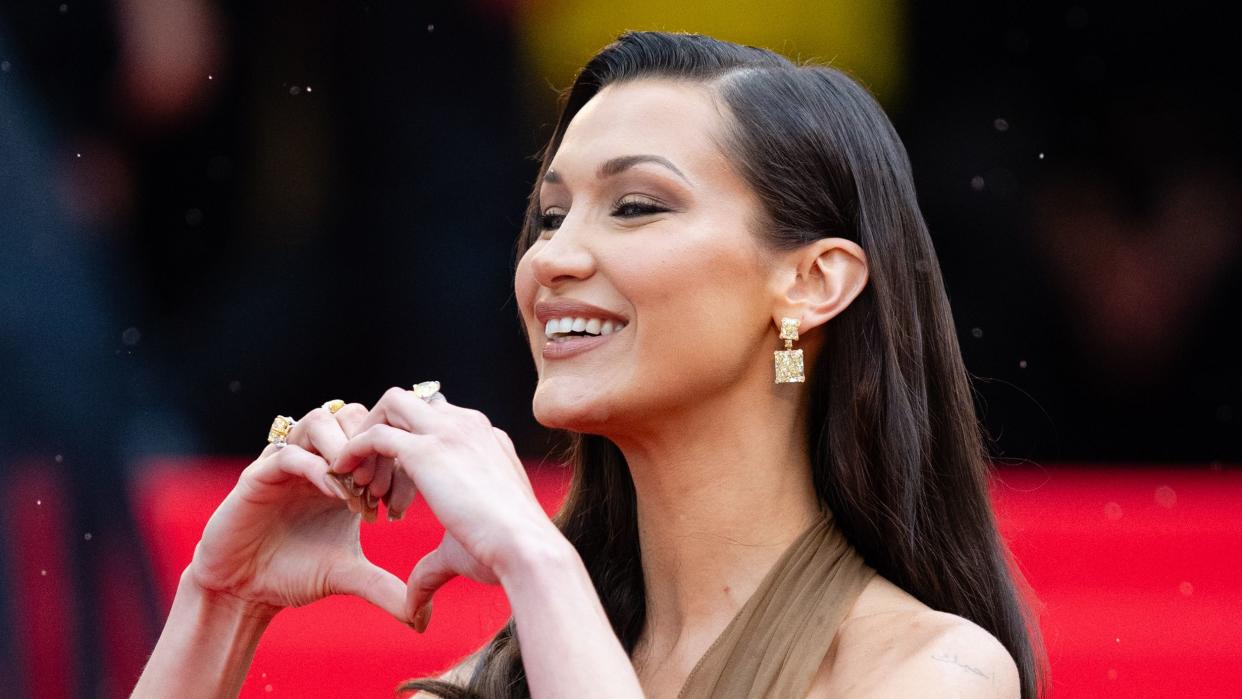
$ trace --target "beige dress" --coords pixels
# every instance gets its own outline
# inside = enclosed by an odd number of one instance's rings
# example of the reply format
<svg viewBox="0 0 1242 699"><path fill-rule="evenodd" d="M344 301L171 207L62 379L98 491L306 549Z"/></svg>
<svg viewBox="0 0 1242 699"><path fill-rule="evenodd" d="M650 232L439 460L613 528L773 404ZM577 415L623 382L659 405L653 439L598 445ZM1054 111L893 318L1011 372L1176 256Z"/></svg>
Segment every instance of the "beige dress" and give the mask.
<svg viewBox="0 0 1242 699"><path fill-rule="evenodd" d="M680 699L804 699L843 619L875 572L845 539L830 515L825 514L796 539L785 551L748 600L691 671L678 695Z"/></svg>

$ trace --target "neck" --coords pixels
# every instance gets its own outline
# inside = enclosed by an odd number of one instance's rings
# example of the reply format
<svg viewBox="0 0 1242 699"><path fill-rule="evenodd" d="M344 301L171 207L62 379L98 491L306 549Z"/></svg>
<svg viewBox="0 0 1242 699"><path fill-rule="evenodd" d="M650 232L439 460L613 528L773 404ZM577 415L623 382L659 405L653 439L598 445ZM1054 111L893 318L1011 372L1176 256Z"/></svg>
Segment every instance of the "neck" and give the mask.
<svg viewBox="0 0 1242 699"><path fill-rule="evenodd" d="M647 601L647 625L640 643L641 657L676 663L677 655L697 659L736 614L786 548L820 516L820 504L814 490L797 387L771 384L765 389L757 387L695 406L679 415L661 415L659 432L614 440L625 456L636 490L638 523Z"/></svg>

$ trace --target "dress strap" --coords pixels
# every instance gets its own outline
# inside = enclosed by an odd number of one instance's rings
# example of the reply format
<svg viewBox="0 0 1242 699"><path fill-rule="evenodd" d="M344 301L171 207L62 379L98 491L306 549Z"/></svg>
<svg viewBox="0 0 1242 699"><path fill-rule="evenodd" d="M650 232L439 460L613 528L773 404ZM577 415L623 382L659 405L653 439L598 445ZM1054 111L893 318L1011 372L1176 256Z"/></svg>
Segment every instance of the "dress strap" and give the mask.
<svg viewBox="0 0 1242 699"><path fill-rule="evenodd" d="M766 697L798 699L804 698L845 616L875 572L845 539L832 517L825 513L788 547L744 605L691 671L677 699L760 699Z"/></svg>

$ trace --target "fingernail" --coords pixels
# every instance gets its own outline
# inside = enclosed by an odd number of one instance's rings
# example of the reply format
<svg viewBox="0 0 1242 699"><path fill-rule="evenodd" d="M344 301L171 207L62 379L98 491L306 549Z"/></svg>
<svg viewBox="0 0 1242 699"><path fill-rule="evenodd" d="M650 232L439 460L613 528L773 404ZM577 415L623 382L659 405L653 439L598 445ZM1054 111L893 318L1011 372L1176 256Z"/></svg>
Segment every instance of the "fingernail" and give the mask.
<svg viewBox="0 0 1242 699"><path fill-rule="evenodd" d="M351 512L356 514L362 512L364 508L358 498L354 496L350 496L347 500L348 507Z"/></svg>
<svg viewBox="0 0 1242 699"><path fill-rule="evenodd" d="M362 512L363 520L368 523L374 523L377 519L377 510L370 508L364 508Z"/></svg>
<svg viewBox="0 0 1242 699"><path fill-rule="evenodd" d="M347 500L350 498L350 494L345 488L331 473L324 475L323 479L326 486L340 498L343 500Z"/></svg>
<svg viewBox="0 0 1242 699"><path fill-rule="evenodd" d="M420 633L424 633L429 623L431 613L431 609L429 605L424 605L415 613L413 620L414 629Z"/></svg>
<svg viewBox="0 0 1242 699"><path fill-rule="evenodd" d="M396 510L389 508L387 512L387 518L389 522L399 521L403 518L404 514L404 510Z"/></svg>
<svg viewBox="0 0 1242 699"><path fill-rule="evenodd" d="M355 484L353 478L353 474L349 473L341 476L341 481L347 490L348 490L355 496L361 495L362 491L362 487Z"/></svg>
<svg viewBox="0 0 1242 699"><path fill-rule="evenodd" d="M364 495L366 504L369 509L375 509L379 503L378 499L374 496L369 487L365 489Z"/></svg>

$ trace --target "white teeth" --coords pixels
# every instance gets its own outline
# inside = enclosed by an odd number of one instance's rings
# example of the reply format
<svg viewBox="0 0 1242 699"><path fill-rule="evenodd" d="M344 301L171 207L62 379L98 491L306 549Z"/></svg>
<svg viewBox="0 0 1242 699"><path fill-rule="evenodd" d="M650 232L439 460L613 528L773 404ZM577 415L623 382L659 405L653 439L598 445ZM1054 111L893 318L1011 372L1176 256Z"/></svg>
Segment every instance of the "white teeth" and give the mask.
<svg viewBox="0 0 1242 699"><path fill-rule="evenodd" d="M607 335L626 327L624 322L611 320L602 320L598 318L572 317L565 317L548 320L545 326L545 335L551 339L560 340L568 339L567 332L584 332L594 335Z"/></svg>

